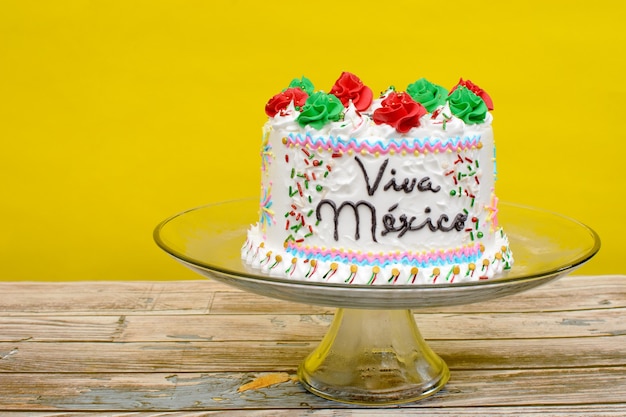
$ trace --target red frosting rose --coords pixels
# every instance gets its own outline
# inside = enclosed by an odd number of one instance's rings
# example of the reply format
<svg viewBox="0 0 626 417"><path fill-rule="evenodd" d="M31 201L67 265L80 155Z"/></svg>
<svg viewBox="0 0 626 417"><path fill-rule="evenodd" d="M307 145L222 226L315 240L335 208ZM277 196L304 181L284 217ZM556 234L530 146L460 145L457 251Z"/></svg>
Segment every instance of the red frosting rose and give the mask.
<svg viewBox="0 0 626 417"><path fill-rule="evenodd" d="M292 101L297 110L304 105L309 95L299 87L295 87L293 88L289 88L274 96L269 100L265 107L265 111L268 116L273 117L280 112L282 114Z"/></svg>
<svg viewBox="0 0 626 417"><path fill-rule="evenodd" d="M409 94L392 92L381 102L381 107L375 110L373 114L373 119L376 124L388 124L394 127L400 133L407 133L411 128L420 126L420 118L428 112L423 105L413 100Z"/></svg>
<svg viewBox="0 0 626 417"><path fill-rule="evenodd" d="M348 106L351 100L358 111L363 111L367 109L372 102L373 96L372 90L363 84L361 80L354 74L347 72L342 72L341 76L335 83L329 93L339 98L345 108Z"/></svg>
<svg viewBox="0 0 626 417"><path fill-rule="evenodd" d="M469 80L465 80L465 81L461 78L459 82L455 87L450 90L449 95L451 95L454 91L454 90L460 86L464 86L482 99L485 103L488 109L489 110L493 110L493 104L492 100L488 94L482 89L480 87Z"/></svg>

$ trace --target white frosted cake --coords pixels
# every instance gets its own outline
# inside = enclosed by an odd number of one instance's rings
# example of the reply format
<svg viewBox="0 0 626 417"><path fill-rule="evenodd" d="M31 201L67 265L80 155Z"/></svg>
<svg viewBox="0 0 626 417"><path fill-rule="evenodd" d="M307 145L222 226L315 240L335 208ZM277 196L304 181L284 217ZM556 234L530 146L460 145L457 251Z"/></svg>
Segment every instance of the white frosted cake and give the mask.
<svg viewBox="0 0 626 417"><path fill-rule="evenodd" d="M494 188L496 172L494 139L491 125L493 104L487 93L471 82L462 80L449 91L422 78L401 91L390 88L378 97L353 74L344 71L328 93L315 90L308 78L294 79L286 89L272 97L265 107L269 118L263 129L261 157L262 176L259 221L249 228L241 257L247 265L265 274L287 279L362 285L407 285L453 283L488 279L511 267L513 261L507 237L498 223L498 201Z"/></svg>

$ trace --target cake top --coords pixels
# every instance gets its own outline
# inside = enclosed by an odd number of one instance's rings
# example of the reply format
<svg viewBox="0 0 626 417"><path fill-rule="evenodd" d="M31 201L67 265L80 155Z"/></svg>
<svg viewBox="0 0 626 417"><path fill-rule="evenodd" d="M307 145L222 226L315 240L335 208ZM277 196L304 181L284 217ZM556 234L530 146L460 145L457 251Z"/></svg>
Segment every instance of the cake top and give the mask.
<svg viewBox="0 0 626 417"><path fill-rule="evenodd" d="M333 85L328 93L315 89L311 81L305 77L292 80L288 87L272 97L265 106L265 112L270 118L283 117L291 119L303 128L309 126L317 131L332 123L368 117L376 125L390 125L397 133L404 134L427 123L440 124L445 131L446 125L457 120L467 125L486 123L491 121L488 111L493 110L493 104L489 95L477 85L470 81L461 79L450 91L423 78L408 85L404 91L397 91L394 87L390 87L375 99L371 88L366 85L355 75L349 72L343 72Z"/></svg>

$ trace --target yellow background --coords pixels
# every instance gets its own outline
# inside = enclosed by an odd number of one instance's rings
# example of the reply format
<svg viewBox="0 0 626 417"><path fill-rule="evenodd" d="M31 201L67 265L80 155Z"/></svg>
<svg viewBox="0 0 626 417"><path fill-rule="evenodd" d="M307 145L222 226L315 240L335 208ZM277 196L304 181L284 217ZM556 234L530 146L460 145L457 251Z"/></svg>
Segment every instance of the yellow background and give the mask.
<svg viewBox="0 0 626 417"><path fill-rule="evenodd" d="M266 101L296 77L307 76L318 89L328 90L343 69L355 73L377 93L392 84L401 89L421 77L450 88L461 77L475 81L493 97L499 174L497 186L499 198L564 213L591 226L603 237L601 253L578 272L593 274L624 273L622 241L624 235L626 151L624 145L626 2L620 1L407 1L373 2L323 0L314 2L161 0L81 0L67 1L1 0L0 5L0 222L0 280L199 279L161 252L152 241L152 229L162 219L193 206L258 194L260 133Z"/></svg>

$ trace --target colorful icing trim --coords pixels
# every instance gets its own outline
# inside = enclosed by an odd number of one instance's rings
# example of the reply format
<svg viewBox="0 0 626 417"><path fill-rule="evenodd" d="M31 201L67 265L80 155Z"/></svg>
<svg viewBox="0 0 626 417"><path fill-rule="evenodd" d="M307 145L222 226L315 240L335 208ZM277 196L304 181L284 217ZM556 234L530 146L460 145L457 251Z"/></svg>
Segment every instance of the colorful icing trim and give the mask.
<svg viewBox="0 0 626 417"><path fill-rule="evenodd" d="M323 136L314 137L310 134L293 133L286 136L283 143L288 146L300 146L307 149L314 150L325 149L337 153L364 153L385 155L391 153L402 153L453 152L481 147L479 136L467 137L459 137L440 139L432 138L408 138L384 140L377 140Z"/></svg>

